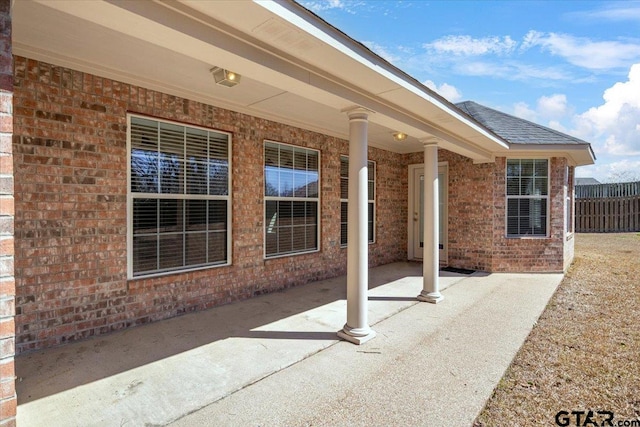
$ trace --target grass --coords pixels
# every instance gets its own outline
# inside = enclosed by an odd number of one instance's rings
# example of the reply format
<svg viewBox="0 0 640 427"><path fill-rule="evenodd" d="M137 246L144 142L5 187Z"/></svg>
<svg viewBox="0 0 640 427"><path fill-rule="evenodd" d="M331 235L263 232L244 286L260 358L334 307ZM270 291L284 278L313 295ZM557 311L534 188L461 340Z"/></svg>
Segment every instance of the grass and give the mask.
<svg viewBox="0 0 640 427"><path fill-rule="evenodd" d="M614 415L613 425L626 420L640 420L640 233L626 233L622 234L576 234L575 260L540 318L475 422L473 427L556 425L556 414L560 411L594 411L594 421L599 425L608 425L596 411L611 411ZM576 425L576 415L567 425ZM586 414L579 422L584 423Z"/></svg>

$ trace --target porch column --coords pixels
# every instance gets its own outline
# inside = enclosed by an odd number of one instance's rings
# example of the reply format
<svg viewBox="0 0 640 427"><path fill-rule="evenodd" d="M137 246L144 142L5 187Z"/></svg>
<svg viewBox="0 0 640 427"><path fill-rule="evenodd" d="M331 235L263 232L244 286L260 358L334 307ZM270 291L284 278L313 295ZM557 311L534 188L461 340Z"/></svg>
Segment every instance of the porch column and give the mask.
<svg viewBox="0 0 640 427"><path fill-rule="evenodd" d="M359 345L375 337L375 332L368 326L368 211L367 207L368 199L367 140L368 115L370 111L360 107L356 107L346 111L349 119L348 221L347 276L347 321L342 330L338 332L338 337Z"/></svg>
<svg viewBox="0 0 640 427"><path fill-rule="evenodd" d="M439 290L439 211L438 188L438 147L436 138L429 138L422 141L424 148L424 216L423 221L424 227L423 242L424 240L423 253L423 289L417 297L418 300L426 302L435 303L442 301L443 297Z"/></svg>

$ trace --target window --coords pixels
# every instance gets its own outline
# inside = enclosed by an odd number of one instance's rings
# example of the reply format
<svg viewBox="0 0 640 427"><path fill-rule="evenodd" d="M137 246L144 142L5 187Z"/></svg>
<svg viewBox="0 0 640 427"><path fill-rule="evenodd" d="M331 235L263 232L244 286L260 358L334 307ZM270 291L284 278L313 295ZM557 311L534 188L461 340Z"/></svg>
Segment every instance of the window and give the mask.
<svg viewBox="0 0 640 427"><path fill-rule="evenodd" d="M348 176L349 162L347 156L341 156L341 173L340 180L341 190L341 246L347 246L348 201ZM371 161L367 161L368 171L368 243L375 243L375 181L376 177L375 168L375 163Z"/></svg>
<svg viewBox="0 0 640 427"><path fill-rule="evenodd" d="M218 265L229 264L230 188L230 134L163 121L129 115L128 138L130 161L129 171L128 218L129 278Z"/></svg>
<svg viewBox="0 0 640 427"><path fill-rule="evenodd" d="M507 237L538 236L547 236L548 202L549 197L548 184L549 161L545 159L508 159L506 176L507 210Z"/></svg>
<svg viewBox="0 0 640 427"><path fill-rule="evenodd" d="M565 233L568 234L572 233L574 228L573 213L573 203L574 189L573 184L574 180L573 176L574 168L567 166L565 172L565 183L564 187L565 197Z"/></svg>
<svg viewBox="0 0 640 427"><path fill-rule="evenodd" d="M264 168L265 188L265 257L270 258L298 253L312 252L319 250L319 151L272 142L265 142L264 149L265 164Z"/></svg>

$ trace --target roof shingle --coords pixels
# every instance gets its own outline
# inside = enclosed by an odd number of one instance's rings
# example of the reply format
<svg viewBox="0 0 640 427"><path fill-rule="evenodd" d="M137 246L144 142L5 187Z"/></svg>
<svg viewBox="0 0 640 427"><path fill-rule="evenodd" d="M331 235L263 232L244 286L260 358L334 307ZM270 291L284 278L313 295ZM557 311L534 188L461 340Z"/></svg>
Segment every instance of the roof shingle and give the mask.
<svg viewBox="0 0 640 427"><path fill-rule="evenodd" d="M587 144L587 142L563 133L543 126L484 106L472 101L467 101L455 104L457 107L494 133L509 143L516 144Z"/></svg>

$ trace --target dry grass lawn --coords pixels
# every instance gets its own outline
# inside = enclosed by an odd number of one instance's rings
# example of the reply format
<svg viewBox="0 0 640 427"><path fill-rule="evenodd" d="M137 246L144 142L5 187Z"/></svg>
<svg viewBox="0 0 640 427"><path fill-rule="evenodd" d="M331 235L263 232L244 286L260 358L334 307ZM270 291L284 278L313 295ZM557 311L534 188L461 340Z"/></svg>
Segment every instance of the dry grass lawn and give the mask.
<svg viewBox="0 0 640 427"><path fill-rule="evenodd" d="M555 418L559 411L594 411L593 420L599 425L610 425L603 422L606 417L596 415L598 410L614 412L613 426L619 421L640 420L640 234L636 233L618 234L576 234L575 261L523 346L515 358L475 423L475 427L506 426L557 426ZM574 414L567 425L578 425ZM580 425L584 425L586 414L581 416Z"/></svg>

